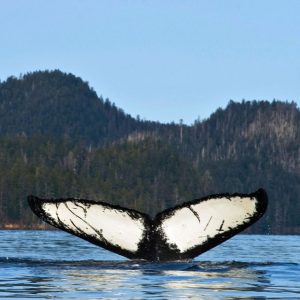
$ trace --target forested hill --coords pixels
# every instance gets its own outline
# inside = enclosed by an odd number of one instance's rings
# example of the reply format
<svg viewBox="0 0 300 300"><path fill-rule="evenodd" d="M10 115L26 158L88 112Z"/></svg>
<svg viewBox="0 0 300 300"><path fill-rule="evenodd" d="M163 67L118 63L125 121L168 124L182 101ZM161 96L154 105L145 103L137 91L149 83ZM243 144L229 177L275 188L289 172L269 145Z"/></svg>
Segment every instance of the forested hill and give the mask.
<svg viewBox="0 0 300 300"><path fill-rule="evenodd" d="M225 109L219 109L206 120L196 122L191 126L180 124L165 124L138 120L125 113L110 102L101 98L80 78L57 71L33 72L18 78L9 78L0 84L0 212L2 227L16 224L28 227L41 224L28 208L25 196L32 194L42 197L75 197L106 201L137 209L152 215L163 209L185 201L215 193L234 192L248 193L262 187L268 192L270 203L266 216L248 231L260 233L300 233L300 112L295 103L256 101L237 103L231 101Z"/></svg>
<svg viewBox="0 0 300 300"><path fill-rule="evenodd" d="M21 78L10 77L5 81L0 84L0 136L9 136L24 135L28 137L37 135L41 135L58 138L62 137L66 137L89 144L98 145L123 137L135 130L151 126L155 122L138 122L113 104L109 100L98 97L94 90L90 88L88 84L78 77L71 74L66 74L57 70L51 72L47 71L30 73L20 77Z"/></svg>

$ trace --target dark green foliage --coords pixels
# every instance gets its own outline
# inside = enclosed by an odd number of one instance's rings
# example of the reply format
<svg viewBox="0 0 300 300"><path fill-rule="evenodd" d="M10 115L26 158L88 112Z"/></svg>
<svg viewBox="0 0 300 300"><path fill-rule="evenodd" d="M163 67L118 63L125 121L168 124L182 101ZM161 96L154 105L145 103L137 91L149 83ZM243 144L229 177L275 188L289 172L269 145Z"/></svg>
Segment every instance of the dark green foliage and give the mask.
<svg viewBox="0 0 300 300"><path fill-rule="evenodd" d="M13 139L0 139L0 154L5 153L0 162L1 169L0 178L2 193L2 222L30 222L29 214L23 214L26 207L25 199L26 195L33 194L48 198L69 197L96 199L129 207L148 212L152 215L165 208L188 199L192 199L197 188L198 179L196 171L191 164L184 161L177 151L167 144L147 138L139 143L128 141L93 150L76 146L66 140L57 140L51 141L41 138L36 139L23 137L17 137Z"/></svg>
<svg viewBox="0 0 300 300"><path fill-rule="evenodd" d="M208 119L190 126L182 124L166 124L137 120L117 108L108 100L103 100L80 78L57 71L29 73L19 79L10 78L0 84L0 206L1 224L16 223L30 226L41 222L29 211L25 197L30 194L48 198L76 197L105 201L137 209L152 215L168 207L210 194L229 192L249 193L263 186L269 194L270 203L267 215L248 231L260 233L300 233L300 131L300 112L294 103L256 101L237 103L231 101L224 110L219 109Z"/></svg>
<svg viewBox="0 0 300 300"><path fill-rule="evenodd" d="M119 138L137 129L138 125L137 121L119 109L107 99L104 101L101 96L99 99L95 92L84 82L81 79L70 74L65 74L57 70L52 72L47 71L41 72L30 73L18 79L11 77L0 84L0 115L1 123L0 132L1 136L22 135L30 136L35 135L46 135L50 137L66 137L87 143L97 145Z"/></svg>

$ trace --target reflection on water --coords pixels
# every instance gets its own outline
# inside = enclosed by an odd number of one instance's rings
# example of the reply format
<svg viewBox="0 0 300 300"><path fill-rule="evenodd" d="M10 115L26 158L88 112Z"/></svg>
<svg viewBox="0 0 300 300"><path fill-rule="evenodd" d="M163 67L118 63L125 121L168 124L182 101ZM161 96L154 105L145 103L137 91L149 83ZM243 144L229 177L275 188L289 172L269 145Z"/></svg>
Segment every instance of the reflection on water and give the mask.
<svg viewBox="0 0 300 300"><path fill-rule="evenodd" d="M0 231L0 298L36 298L45 299L49 298L70 299L222 299L282 299L287 298L300 299L300 236L239 236L210 251L190 262L154 263L138 261L130 261L94 246L62 232L12 231ZM273 251L271 256L265 254L271 252L267 245L278 251L277 255Z"/></svg>

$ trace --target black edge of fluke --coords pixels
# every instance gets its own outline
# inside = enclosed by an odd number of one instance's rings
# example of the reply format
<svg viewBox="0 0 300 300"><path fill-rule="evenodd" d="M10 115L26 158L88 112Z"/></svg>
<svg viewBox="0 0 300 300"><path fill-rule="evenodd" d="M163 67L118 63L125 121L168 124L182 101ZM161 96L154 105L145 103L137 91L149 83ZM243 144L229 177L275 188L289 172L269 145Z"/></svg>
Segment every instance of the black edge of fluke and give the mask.
<svg viewBox="0 0 300 300"><path fill-rule="evenodd" d="M31 209L38 217L42 217L43 213L42 208L42 201L37 197L32 195L28 195L30 196L27 196L27 200L29 205Z"/></svg>
<svg viewBox="0 0 300 300"><path fill-rule="evenodd" d="M34 214L42 220L52 226L57 227L49 218L44 210L43 211L42 205L48 202L53 200L51 199L42 199L38 197L32 195L29 195L28 197L27 195L27 199L29 206Z"/></svg>
<svg viewBox="0 0 300 300"><path fill-rule="evenodd" d="M258 201L257 206L257 210L260 214L259 213L258 219L263 216L267 209L268 205L268 197L266 191L263 189L261 188L252 194L250 194L250 196L254 196Z"/></svg>
<svg viewBox="0 0 300 300"><path fill-rule="evenodd" d="M159 213L152 219L146 214L130 209L102 202L88 200L67 198L69 199L44 199L31 195L27 197L28 203L33 212L44 221L52 225L68 232L76 235L94 244L124 256L131 259L142 259L150 261L160 261L187 260L191 259L213 248L246 229L262 217L266 211L268 204L268 197L266 191L261 188L255 192L248 194L235 193L231 194L225 193L212 195L186 202L171 208L165 210ZM166 241L163 234L159 229L164 219L173 215L176 211L211 199L224 197L226 198L235 196L256 198L256 212L251 216L247 222L240 225L225 232L212 237L208 237L206 242L200 245L196 245L181 254L175 245L169 245ZM103 205L107 207L116 209L121 212L126 212L132 219L139 218L143 218L145 229L144 236L139 245L138 251L134 254L123 249L118 245L108 244L104 242L95 241L92 237L87 234L82 233L76 234L63 226L62 222L58 227L55 222L53 223L47 214L43 209L43 204L48 203L61 203L68 201L82 201L88 205Z"/></svg>

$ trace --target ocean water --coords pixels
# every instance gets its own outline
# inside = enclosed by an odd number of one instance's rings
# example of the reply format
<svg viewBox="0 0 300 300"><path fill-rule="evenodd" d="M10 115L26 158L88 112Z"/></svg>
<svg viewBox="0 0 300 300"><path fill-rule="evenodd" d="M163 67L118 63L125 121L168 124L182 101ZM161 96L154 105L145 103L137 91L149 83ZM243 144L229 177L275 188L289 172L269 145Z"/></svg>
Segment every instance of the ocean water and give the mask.
<svg viewBox="0 0 300 300"><path fill-rule="evenodd" d="M239 235L189 262L154 263L128 260L61 231L0 231L0 298L27 299L31 298L40 299L300 299L300 236Z"/></svg>

